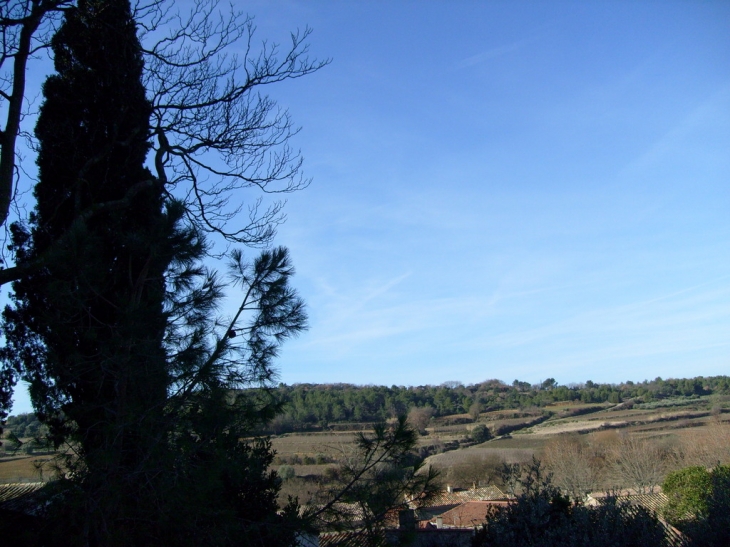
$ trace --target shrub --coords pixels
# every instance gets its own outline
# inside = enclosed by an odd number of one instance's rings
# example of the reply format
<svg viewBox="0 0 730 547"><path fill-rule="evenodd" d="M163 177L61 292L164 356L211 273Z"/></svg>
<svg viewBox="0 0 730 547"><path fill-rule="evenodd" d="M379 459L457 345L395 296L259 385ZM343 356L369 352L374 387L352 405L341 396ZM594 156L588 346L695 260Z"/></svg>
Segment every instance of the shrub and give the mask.
<svg viewBox="0 0 730 547"><path fill-rule="evenodd" d="M495 545L507 545L514 547L613 547L618 545L630 547L656 546L660 547L669 545L662 526L656 517L647 510L610 498L602 505L596 508L589 508L579 504L572 504L552 482L550 476L545 474L538 460L534 460L527 471L526 477L521 480L522 492L515 501L505 508L497 510L493 518L477 531L473 540L473 547L485 547Z"/></svg>
<svg viewBox="0 0 730 547"><path fill-rule="evenodd" d="M665 518L692 539L690 545L700 545L710 547L718 547L730 545L730 466L718 466L711 471L701 466L688 467L669 474L661 487L670 500L663 512Z"/></svg>
<svg viewBox="0 0 730 547"><path fill-rule="evenodd" d="M482 443L487 441L492 438L491 432L489 430L484 424L478 424L472 429L470 437L477 443Z"/></svg>
<svg viewBox="0 0 730 547"><path fill-rule="evenodd" d="M280 466L278 470L278 474L281 479L285 481L295 477L296 473L293 467L285 464Z"/></svg>

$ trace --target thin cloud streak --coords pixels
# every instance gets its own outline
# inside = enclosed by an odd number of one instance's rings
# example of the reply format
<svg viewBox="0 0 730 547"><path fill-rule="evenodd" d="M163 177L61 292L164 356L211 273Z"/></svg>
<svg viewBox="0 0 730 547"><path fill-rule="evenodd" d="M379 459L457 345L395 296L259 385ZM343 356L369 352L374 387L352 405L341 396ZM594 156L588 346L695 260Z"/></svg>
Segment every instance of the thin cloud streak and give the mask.
<svg viewBox="0 0 730 547"><path fill-rule="evenodd" d="M482 52L459 61L456 65L457 70L465 69L508 54L521 49L530 44L539 40L541 36L537 35L531 37L493 48Z"/></svg>
<svg viewBox="0 0 730 547"><path fill-rule="evenodd" d="M574 345L584 341L601 344L610 339L632 339L638 337L657 339L664 343L672 344L679 340L702 340L702 348L709 343L703 340L727 339L728 333L727 320L730 316L730 287L723 287L718 289L694 295L684 299L674 299L669 295L649 301L637 302L618 306L601 308L579 313L566 319L530 329L522 329L483 338L477 345L484 350L498 348L512 348L542 344L552 344L556 341L570 340ZM675 294L686 294L685 290ZM692 336L687 335L691 330Z"/></svg>
<svg viewBox="0 0 730 547"><path fill-rule="evenodd" d="M648 168L658 164L675 154L686 154L686 140L694 132L701 132L708 122L728 118L728 112L727 107L730 102L730 82L726 82L705 100L700 103L687 115L673 127L667 131L646 150L628 164L622 171L622 175L640 174Z"/></svg>

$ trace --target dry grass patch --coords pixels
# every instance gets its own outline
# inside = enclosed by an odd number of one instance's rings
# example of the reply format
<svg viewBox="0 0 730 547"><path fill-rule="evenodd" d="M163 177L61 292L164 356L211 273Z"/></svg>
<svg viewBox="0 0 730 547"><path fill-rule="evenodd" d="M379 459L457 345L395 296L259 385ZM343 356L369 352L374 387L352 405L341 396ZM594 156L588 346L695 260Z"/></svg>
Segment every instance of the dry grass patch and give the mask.
<svg viewBox="0 0 730 547"><path fill-rule="evenodd" d="M492 448L484 445L480 445L464 449L451 451L431 456L425 460L426 465L431 465L436 468L441 469L446 469L452 466L466 462L475 457L486 458L495 458L508 463L516 463L529 461L535 453L535 449L523 448Z"/></svg>
<svg viewBox="0 0 730 547"><path fill-rule="evenodd" d="M351 432L345 432L341 433L289 434L270 438L272 445L278 456L286 457L298 455L299 456L314 456L317 454L325 454L329 456L335 457L344 450L348 450L354 446L355 434Z"/></svg>
<svg viewBox="0 0 730 547"><path fill-rule="evenodd" d="M543 436L530 435L524 434L518 434L497 439L490 441L486 446L493 449L509 449L507 450L523 449L530 450L534 452L540 452L544 446L548 439Z"/></svg>
<svg viewBox="0 0 730 547"><path fill-rule="evenodd" d="M474 424L457 424L455 425L435 425L426 429L430 434L444 439L449 438L457 438L466 434Z"/></svg>
<svg viewBox="0 0 730 547"><path fill-rule="evenodd" d="M627 422L602 420L598 421L580 420L572 419L569 421L549 421L530 428L530 433L537 435L551 435L567 433L580 433L603 428L604 426L615 427L625 426Z"/></svg>
<svg viewBox="0 0 730 547"><path fill-rule="evenodd" d="M0 459L0 483L37 481L41 480L42 476L38 466L49 461L54 456L19 456Z"/></svg>

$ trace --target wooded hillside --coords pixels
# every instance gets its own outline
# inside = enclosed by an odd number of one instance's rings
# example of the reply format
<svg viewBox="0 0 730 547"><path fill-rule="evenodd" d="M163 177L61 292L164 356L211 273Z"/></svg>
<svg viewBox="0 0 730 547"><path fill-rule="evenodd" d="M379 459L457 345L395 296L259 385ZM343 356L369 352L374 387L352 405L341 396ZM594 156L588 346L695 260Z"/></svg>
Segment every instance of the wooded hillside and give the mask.
<svg viewBox="0 0 730 547"><path fill-rule="evenodd" d="M719 395L730 395L730 376L717 376L686 379L657 379L634 383L630 381L619 384L601 384L588 381L582 384L559 385L551 378L534 385L516 379L511 385L495 379L476 384L464 385L458 382L448 382L438 386L361 386L349 384L280 384L274 391L275 395L285 402L285 412L275 419L273 426L276 432L347 422L377 422L406 413L412 408L431 407L436 417L484 411L545 406L561 402L578 401L585 403L668 404L675 406L702 396Z"/></svg>

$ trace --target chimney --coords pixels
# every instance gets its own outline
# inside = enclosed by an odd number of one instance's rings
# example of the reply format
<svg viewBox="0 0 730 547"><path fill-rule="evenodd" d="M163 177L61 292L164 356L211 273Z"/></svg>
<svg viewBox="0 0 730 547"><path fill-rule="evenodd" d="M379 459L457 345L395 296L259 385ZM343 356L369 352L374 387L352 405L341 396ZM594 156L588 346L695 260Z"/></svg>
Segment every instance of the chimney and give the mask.
<svg viewBox="0 0 730 547"><path fill-rule="evenodd" d="M447 485L446 488L447 493L453 493L453 487L451 485Z"/></svg>
<svg viewBox="0 0 730 547"><path fill-rule="evenodd" d="M439 516L437 516L436 519L436 528L439 529L443 528L443 517Z"/></svg>

